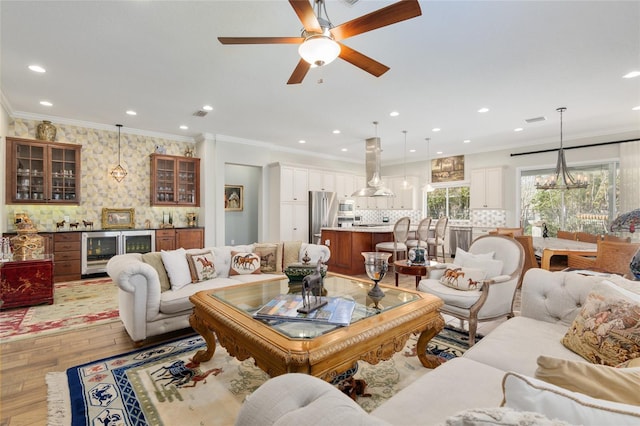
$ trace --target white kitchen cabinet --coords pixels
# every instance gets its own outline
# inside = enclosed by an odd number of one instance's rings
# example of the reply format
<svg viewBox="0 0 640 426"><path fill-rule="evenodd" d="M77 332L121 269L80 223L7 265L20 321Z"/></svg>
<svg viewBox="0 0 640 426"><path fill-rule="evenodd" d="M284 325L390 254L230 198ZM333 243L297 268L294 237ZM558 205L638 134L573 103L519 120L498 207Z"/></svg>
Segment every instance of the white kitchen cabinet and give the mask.
<svg viewBox="0 0 640 426"><path fill-rule="evenodd" d="M363 210L368 209L368 199L365 197L352 197L355 201L355 206L356 210ZM354 192L363 188L366 186L366 180L364 176L355 176L354 181L355 189L354 187Z"/></svg>
<svg viewBox="0 0 640 426"><path fill-rule="evenodd" d="M280 185L280 202L299 202L308 203L308 171L307 169L284 166L280 166L280 173L279 177Z"/></svg>
<svg viewBox="0 0 640 426"><path fill-rule="evenodd" d="M395 197L390 197L387 203L389 209L413 210L416 203L415 198L417 182L417 178L408 176L407 178L408 186L405 187L404 182L404 177L396 177L389 180L391 188L395 195Z"/></svg>
<svg viewBox="0 0 640 426"><path fill-rule="evenodd" d="M503 196L503 169L500 167L477 169L471 171L470 200L470 208L477 208L500 209L504 209Z"/></svg>
<svg viewBox="0 0 640 426"><path fill-rule="evenodd" d="M336 173L335 178L335 191L337 194L338 199L352 199L351 194L360 187L356 187L356 177L350 174Z"/></svg>
<svg viewBox="0 0 640 426"><path fill-rule="evenodd" d="M308 241L309 236L308 232L308 209L307 204L282 202L284 203L280 203L280 241Z"/></svg>
<svg viewBox="0 0 640 426"><path fill-rule="evenodd" d="M324 191L335 192L335 173L327 171L310 169L308 172L308 191Z"/></svg>

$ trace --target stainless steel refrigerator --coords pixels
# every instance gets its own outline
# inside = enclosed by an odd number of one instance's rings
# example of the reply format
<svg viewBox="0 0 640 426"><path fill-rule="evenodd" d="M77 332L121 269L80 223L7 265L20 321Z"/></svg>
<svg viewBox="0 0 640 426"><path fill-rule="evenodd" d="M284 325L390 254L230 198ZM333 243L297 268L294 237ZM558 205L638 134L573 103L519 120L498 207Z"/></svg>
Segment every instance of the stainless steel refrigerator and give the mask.
<svg viewBox="0 0 640 426"><path fill-rule="evenodd" d="M336 192L313 191L309 191L309 243L320 243L322 227L337 227L337 221L338 201Z"/></svg>

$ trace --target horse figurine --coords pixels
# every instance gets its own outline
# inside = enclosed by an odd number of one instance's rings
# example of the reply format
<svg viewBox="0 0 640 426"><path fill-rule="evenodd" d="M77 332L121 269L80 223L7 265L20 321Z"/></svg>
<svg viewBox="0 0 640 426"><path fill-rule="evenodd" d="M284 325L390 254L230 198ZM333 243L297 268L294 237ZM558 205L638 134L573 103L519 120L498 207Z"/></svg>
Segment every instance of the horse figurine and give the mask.
<svg viewBox="0 0 640 426"><path fill-rule="evenodd" d="M69 228L71 229L73 228L78 229L79 223L80 222L72 222L74 223L69 223Z"/></svg>
<svg viewBox="0 0 640 426"><path fill-rule="evenodd" d="M64 227L65 221L65 220L60 221L62 222L56 222L56 231L60 230L59 229Z"/></svg>
<svg viewBox="0 0 640 426"><path fill-rule="evenodd" d="M316 271L304 277L302 281L302 291L303 307L299 308L297 312L305 313L309 313L327 304L326 300L322 301L323 283L323 278L321 273L323 262L322 264L322 259L319 259L316 267ZM311 296L316 297L312 302Z"/></svg>
<svg viewBox="0 0 640 426"><path fill-rule="evenodd" d="M93 229L93 221L82 220L83 226L86 228L91 227L89 228Z"/></svg>

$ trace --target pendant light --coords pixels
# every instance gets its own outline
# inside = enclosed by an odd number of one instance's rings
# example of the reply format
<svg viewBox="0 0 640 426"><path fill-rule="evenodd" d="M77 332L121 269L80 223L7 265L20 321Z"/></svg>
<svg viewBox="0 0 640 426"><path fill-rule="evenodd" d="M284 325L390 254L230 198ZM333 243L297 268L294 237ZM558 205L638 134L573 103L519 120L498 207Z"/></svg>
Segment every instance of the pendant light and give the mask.
<svg viewBox="0 0 640 426"><path fill-rule="evenodd" d="M546 177L543 181L540 177L537 177L535 185L537 189L541 190L554 189L558 189L562 190L567 189L580 189L588 187L588 182L587 177L581 174L574 178L570 173L566 163L563 147L563 112L567 109L564 107L556 108L556 111L560 112L560 148L558 152L558 157L554 175Z"/></svg>
<svg viewBox="0 0 640 426"><path fill-rule="evenodd" d="M427 142L427 178L425 186L423 188L424 191L428 193L434 191L435 189L431 184L431 172L430 151L429 146L430 142L430 138L424 138Z"/></svg>
<svg viewBox="0 0 640 426"><path fill-rule="evenodd" d="M409 183L407 179L406 169L406 165L407 157L406 159L407 153L407 131L403 129L404 137L404 163L403 167L404 169L403 174L404 172L403 187L405 189L409 189L412 187Z"/></svg>
<svg viewBox="0 0 640 426"><path fill-rule="evenodd" d="M120 152L121 142L120 135L122 124L116 124L116 127L118 127L118 164L110 173L117 182L121 182L127 175L127 171L121 166L121 156Z"/></svg>

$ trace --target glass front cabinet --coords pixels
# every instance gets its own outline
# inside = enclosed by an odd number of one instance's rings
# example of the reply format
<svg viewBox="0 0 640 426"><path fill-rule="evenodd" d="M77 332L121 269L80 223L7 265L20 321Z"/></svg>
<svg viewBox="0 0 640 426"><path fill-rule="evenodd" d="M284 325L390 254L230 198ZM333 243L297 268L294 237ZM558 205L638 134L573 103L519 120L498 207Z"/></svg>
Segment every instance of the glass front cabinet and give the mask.
<svg viewBox="0 0 640 426"><path fill-rule="evenodd" d="M7 166L8 174L6 191L8 200L13 204L40 204L47 203L79 205L80 201L81 145L49 142L7 137Z"/></svg>
<svg viewBox="0 0 640 426"><path fill-rule="evenodd" d="M198 158L175 156L156 154L151 154L151 190L150 199L151 205L170 206L199 206L200 178L200 159Z"/></svg>

